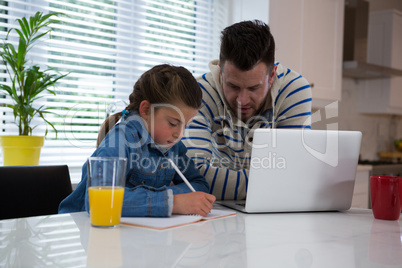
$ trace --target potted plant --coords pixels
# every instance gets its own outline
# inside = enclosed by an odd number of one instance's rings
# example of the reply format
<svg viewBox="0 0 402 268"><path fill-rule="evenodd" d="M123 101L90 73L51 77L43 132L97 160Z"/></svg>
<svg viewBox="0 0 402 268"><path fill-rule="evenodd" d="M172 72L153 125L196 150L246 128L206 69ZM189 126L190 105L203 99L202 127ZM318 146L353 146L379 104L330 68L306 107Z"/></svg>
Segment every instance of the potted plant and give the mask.
<svg viewBox="0 0 402 268"><path fill-rule="evenodd" d="M53 16L57 16L63 13L53 13L44 15L39 11L33 16L31 16L28 21L24 16L22 19L17 19L20 27L10 29L0 45L0 54L9 76L9 83L0 83L0 92L7 94L14 103L5 105L13 110L14 118L19 130L19 135L15 136L0 136L0 143L3 148L4 165L35 165L39 163L40 151L44 141L44 136L32 136L32 130L37 126L32 126L32 119L39 117L47 124L51 126L57 134L57 131L52 123L47 120L44 115L51 112L44 105L38 106L36 101L44 96L43 93L49 93L55 95L53 88L56 82L69 74L59 74L49 67L43 70L39 65L31 63L28 56L29 51L33 48L35 44L44 37L48 37L52 29L48 26L58 20L49 19ZM19 35L19 42L17 48L8 40L10 33L14 31ZM46 126L45 137L48 131Z"/></svg>

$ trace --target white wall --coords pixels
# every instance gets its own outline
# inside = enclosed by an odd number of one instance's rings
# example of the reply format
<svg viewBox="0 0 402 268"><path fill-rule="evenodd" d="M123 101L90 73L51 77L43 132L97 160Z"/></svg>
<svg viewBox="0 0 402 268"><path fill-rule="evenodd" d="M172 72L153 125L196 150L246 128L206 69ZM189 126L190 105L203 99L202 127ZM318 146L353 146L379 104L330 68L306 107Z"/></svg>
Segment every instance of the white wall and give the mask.
<svg viewBox="0 0 402 268"><path fill-rule="evenodd" d="M262 21L268 24L269 18L269 0L228 0L230 10L229 23L231 24L242 21L247 20L252 20L257 19Z"/></svg>

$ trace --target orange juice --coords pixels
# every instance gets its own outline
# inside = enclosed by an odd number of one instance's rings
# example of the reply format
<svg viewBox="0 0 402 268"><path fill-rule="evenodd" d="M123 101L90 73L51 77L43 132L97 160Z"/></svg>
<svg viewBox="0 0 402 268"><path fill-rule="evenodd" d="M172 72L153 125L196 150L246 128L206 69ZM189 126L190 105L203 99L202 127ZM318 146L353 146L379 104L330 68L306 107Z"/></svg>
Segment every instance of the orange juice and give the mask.
<svg viewBox="0 0 402 268"><path fill-rule="evenodd" d="M90 213L90 220L92 225L97 226L115 226L119 224L121 216L123 200L124 192L124 187L100 186L93 186L88 188L89 201Z"/></svg>

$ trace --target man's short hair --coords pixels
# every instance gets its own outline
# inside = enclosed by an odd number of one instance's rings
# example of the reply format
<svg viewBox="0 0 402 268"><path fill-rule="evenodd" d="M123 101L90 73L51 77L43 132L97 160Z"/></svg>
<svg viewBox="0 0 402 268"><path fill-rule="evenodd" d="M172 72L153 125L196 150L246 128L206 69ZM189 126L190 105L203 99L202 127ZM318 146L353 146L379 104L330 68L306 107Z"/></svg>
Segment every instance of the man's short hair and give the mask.
<svg viewBox="0 0 402 268"><path fill-rule="evenodd" d="M251 70L256 65L260 62L264 62L270 71L274 63L275 43L269 26L263 22L258 20L251 21L243 21L227 27L221 33L220 64L222 69L225 62L229 61L235 65L239 69L245 71Z"/></svg>

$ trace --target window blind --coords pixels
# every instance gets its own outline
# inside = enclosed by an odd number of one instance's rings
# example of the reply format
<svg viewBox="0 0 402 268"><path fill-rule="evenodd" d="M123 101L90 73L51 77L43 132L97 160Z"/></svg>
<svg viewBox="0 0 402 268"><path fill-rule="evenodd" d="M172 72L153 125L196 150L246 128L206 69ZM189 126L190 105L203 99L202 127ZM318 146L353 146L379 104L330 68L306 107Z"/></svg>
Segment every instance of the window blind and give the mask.
<svg viewBox="0 0 402 268"><path fill-rule="evenodd" d="M55 12L63 12L66 16L59 17L60 22L52 25L53 30L50 39L39 43L31 53L31 59L40 65L54 67L58 72L70 74L57 84L55 96L46 96L38 106L44 104L54 112L46 117L58 130L57 135L50 127L41 153L40 164L68 164L73 182L80 182L82 165L95 149L95 144L99 128L107 115L121 111L128 103L128 98L136 81L142 73L157 64L166 63L187 67L196 77L208 71L208 64L210 60L218 57L220 31L227 25L227 12L226 1L212 0L91 0L16 0L8 1L0 0L0 37L4 38L10 27L18 27L17 18L28 17L39 11L44 13ZM0 135L12 135L18 133L11 110L3 105L12 101L0 92ZM33 135L43 135L47 127L39 118ZM0 65L0 78L2 82L7 82L6 66ZM18 37L15 32L10 37L17 46Z"/></svg>

